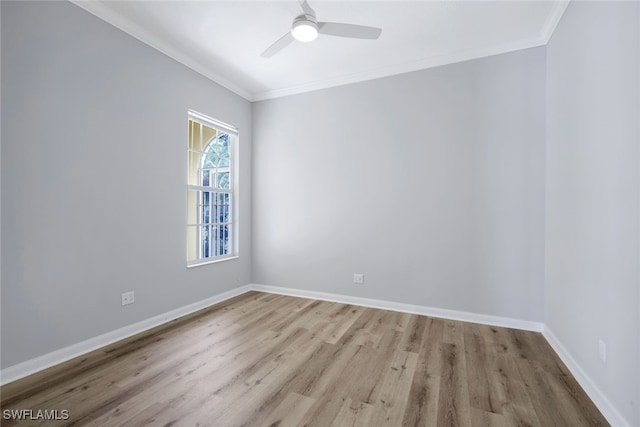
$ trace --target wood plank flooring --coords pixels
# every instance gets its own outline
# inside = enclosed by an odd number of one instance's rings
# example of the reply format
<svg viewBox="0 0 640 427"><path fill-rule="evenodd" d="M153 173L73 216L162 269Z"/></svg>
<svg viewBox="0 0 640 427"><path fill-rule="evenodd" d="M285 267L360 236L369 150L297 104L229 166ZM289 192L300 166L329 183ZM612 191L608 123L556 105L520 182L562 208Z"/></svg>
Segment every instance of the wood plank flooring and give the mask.
<svg viewBox="0 0 640 427"><path fill-rule="evenodd" d="M38 410L69 410L69 420L2 420L2 426L61 425L86 426L367 426L462 426L466 427L537 426L604 426L608 424L540 334L522 331L314 300L254 292L248 293L7 385L0 389L2 414L5 410L32 409L34 417Z"/></svg>

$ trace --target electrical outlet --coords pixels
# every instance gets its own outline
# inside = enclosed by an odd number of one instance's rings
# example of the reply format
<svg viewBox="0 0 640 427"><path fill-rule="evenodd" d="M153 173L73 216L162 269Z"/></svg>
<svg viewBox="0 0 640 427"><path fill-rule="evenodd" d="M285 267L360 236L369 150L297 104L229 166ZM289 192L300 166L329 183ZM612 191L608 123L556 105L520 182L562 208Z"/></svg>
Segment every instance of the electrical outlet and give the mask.
<svg viewBox="0 0 640 427"><path fill-rule="evenodd" d="M606 356L607 358L606 349L606 345L603 340L599 340L599 356L600 360L604 363L606 363Z"/></svg>
<svg viewBox="0 0 640 427"><path fill-rule="evenodd" d="M353 280L354 284L364 284L364 275L362 274L356 274L358 273L354 274Z"/></svg>
<svg viewBox="0 0 640 427"><path fill-rule="evenodd" d="M121 294L121 302L122 306L128 305L134 303L135 301L134 291L130 291Z"/></svg>

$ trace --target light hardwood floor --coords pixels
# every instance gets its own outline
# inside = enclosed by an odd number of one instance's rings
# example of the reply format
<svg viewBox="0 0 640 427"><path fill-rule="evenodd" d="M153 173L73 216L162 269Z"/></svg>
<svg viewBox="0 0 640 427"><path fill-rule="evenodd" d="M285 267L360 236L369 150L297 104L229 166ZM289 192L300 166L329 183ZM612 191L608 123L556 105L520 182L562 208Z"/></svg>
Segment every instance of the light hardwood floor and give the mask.
<svg viewBox="0 0 640 427"><path fill-rule="evenodd" d="M322 301L251 292L7 385L1 388L1 409L69 410L68 421L18 422L2 420L2 425L155 426L366 426L594 426L609 425L541 335L542 334Z"/></svg>

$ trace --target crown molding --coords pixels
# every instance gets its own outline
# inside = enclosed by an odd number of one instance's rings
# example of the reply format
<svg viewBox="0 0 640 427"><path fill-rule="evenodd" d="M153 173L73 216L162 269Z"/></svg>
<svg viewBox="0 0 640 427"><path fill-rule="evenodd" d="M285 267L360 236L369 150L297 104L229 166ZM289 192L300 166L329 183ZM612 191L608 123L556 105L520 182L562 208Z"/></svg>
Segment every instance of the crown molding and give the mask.
<svg viewBox="0 0 640 427"><path fill-rule="evenodd" d="M545 23L541 32L541 38L544 42L545 46L548 43L568 6L571 0L567 0L565 1L559 1L554 3L553 8Z"/></svg>
<svg viewBox="0 0 640 427"><path fill-rule="evenodd" d="M228 79L214 72L207 66L192 57L181 52L177 49L163 42L153 35L136 24L118 14L114 13L100 1L74 0L69 0L70 2L146 44L198 73L247 100L252 101L251 93Z"/></svg>
<svg viewBox="0 0 640 427"><path fill-rule="evenodd" d="M133 22L113 12L100 1L80 0L69 0L74 4L155 49L247 100L251 102L271 99L372 80L441 66L546 45L563 15L568 5L570 0L554 2L553 8L538 37L532 39L491 47L461 51L448 54L432 56L414 61L410 61L352 74L340 75L308 83L259 92L252 92L238 85L227 78L215 72L208 66L159 39Z"/></svg>
<svg viewBox="0 0 640 427"><path fill-rule="evenodd" d="M461 51L449 54L434 56L413 61L396 64L358 73L338 76L310 83L266 91L253 93L253 101L259 101L298 94L377 79L436 67L461 62L542 46L546 44L542 37L528 40L491 47Z"/></svg>

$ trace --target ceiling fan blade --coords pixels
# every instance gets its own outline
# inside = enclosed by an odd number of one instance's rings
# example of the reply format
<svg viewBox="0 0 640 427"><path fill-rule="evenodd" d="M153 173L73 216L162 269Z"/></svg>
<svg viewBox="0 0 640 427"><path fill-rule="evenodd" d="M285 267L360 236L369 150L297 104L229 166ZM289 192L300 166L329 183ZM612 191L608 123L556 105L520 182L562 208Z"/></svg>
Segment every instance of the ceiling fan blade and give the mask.
<svg viewBox="0 0 640 427"><path fill-rule="evenodd" d="M304 13L304 14L314 16L315 18L315 11L311 8L306 0L301 0L300 3L302 9Z"/></svg>
<svg viewBox="0 0 640 427"><path fill-rule="evenodd" d="M264 51L261 55L261 57L267 58L271 57L283 49L295 40L294 39L290 31L286 33L286 34L279 39Z"/></svg>
<svg viewBox="0 0 640 427"><path fill-rule="evenodd" d="M341 23L323 22L319 22L318 25L319 29L319 33L327 35L352 38L365 39L377 39L380 35L382 31L380 28L358 25Z"/></svg>

